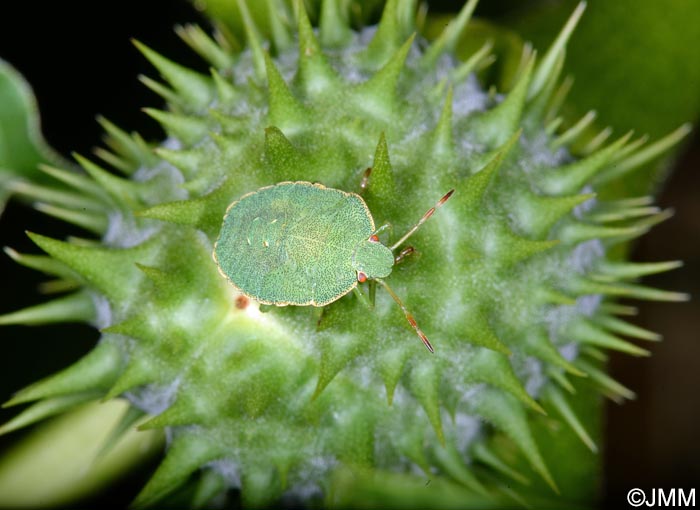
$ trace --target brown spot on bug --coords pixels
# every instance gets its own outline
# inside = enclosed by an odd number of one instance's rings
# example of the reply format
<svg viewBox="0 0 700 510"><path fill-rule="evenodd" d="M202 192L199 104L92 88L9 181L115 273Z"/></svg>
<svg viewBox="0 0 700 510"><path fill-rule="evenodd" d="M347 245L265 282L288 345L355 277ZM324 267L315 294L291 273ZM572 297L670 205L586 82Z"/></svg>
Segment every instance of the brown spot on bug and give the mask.
<svg viewBox="0 0 700 510"><path fill-rule="evenodd" d="M244 310L245 309L249 306L250 302L249 298L244 295L240 295L236 297L235 302L235 307L240 310Z"/></svg>

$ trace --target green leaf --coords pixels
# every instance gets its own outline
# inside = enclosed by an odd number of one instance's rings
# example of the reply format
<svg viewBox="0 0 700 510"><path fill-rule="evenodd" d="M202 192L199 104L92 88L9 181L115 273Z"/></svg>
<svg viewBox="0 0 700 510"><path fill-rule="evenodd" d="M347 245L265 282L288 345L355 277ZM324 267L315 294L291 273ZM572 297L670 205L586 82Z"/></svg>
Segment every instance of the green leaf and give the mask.
<svg viewBox="0 0 700 510"><path fill-rule="evenodd" d="M700 43L700 3L695 0L617 0L613 2L591 0L567 47L567 55L563 75L573 75L575 82L569 94L566 116L572 120L593 109L599 113L596 123L598 131L609 124L618 135L633 128L638 135L649 134L651 144L687 122L696 122L700 115L700 66L696 65ZM538 48L544 48L553 38L579 0L563 0L556 2L536 2L528 8L511 13L504 21ZM610 194L633 196L647 194L668 171L669 152L662 160L657 159L624 179L610 190Z"/></svg>
<svg viewBox="0 0 700 510"><path fill-rule="evenodd" d="M633 129L637 135L648 135L650 145L690 122L695 123L700 117L700 93L696 85L700 80L700 66L688 64L697 61L697 50L700 46L700 4L694 0L672 0L665 2L650 0L622 0L614 2L590 1L566 47L566 59L562 75L572 77L574 84L569 93L562 113L565 119L562 132L591 110L598 112L596 122L589 126L575 148L581 149L608 125L619 136ZM509 90L520 64L525 41L531 42L533 47L543 51L552 43L568 18L580 2L575 0L511 2L494 0L479 6L476 14L482 18L472 21L460 39L457 54L465 60L487 41L492 41L496 62L481 76L485 83L492 83L500 90ZM657 188L670 169L675 150L654 158L630 175L609 184L601 191L603 197L644 195ZM430 39L434 38L454 15L430 14L423 32Z"/></svg>
<svg viewBox="0 0 700 510"><path fill-rule="evenodd" d="M114 426L118 424L128 405L123 401L112 401L102 404L89 404L42 425L4 454L0 466L0 508L31 508L56 506L70 502L94 492L110 483L161 450L162 434L154 431L129 432L107 453L97 459L98 454Z"/></svg>

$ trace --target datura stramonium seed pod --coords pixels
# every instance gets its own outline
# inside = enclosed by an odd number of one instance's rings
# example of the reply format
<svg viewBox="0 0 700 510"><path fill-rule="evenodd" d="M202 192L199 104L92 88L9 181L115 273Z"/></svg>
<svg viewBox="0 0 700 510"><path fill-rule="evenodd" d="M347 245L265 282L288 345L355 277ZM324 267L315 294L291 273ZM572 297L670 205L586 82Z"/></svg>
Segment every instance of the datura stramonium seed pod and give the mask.
<svg viewBox="0 0 700 510"><path fill-rule="evenodd" d="M311 25L302 3L272 11L272 41L263 39L244 3L239 3L247 35L245 47L238 52L194 25L179 33L213 68L209 77L187 69L136 42L166 83L143 80L168 101L165 110L147 109L169 135L156 147L102 119L111 152L99 151L103 163L77 157L85 173L46 167L45 172L71 190L53 194L50 185L25 188L45 211L94 233L89 241L28 234L47 255L9 254L18 262L73 284L75 290L44 304L2 316L2 324L86 321L102 331L98 346L74 365L17 393L10 404L35 403L6 426L5 431L90 400L125 396L134 410L124 420L150 415L142 428L167 430L166 457L135 502L150 505L198 475L200 503L226 489L240 488L244 505L264 505L285 499L306 504L348 505L384 491L406 506L453 506L466 494L483 508L511 503L527 490L516 464L532 470L556 491L557 474L546 465L530 424L543 412L571 427L589 448L596 447L571 406L571 380L584 377L605 395L625 397L627 390L604 374L598 362L606 348L640 356L648 351L623 338L652 339L656 336L617 317L626 310L613 302L618 297L675 301L686 296L635 284L635 278L677 267L675 262L633 264L608 257L609 247L641 235L667 216L643 197L603 202L595 192L661 152L679 133L645 148L628 135L606 142L600 137L575 156L566 148L580 133L581 123L555 134L562 60L566 43L583 9L579 6L548 52L526 53L511 91L501 94L484 90L474 74L489 58L489 45L463 61L454 52L476 3L470 0L442 33L430 43L416 34L414 1L388 0L379 25L354 30L345 22L344 1L324 1L318 29ZM423 347L388 291L370 280L357 286L372 308L351 292L323 307L263 305L238 291L219 270L212 255L228 206L248 193L286 181L304 181L362 195L377 225L392 225L376 235L390 247L449 189L455 193L395 254L399 259L387 281L435 348L432 354ZM305 279L311 248L298 257L285 254L291 277ZM252 243L264 238L266 225L252 217L248 230ZM268 261L245 260L254 279ZM310 217L304 233L313 238L316 223ZM303 206L288 223L305 222Z"/></svg>

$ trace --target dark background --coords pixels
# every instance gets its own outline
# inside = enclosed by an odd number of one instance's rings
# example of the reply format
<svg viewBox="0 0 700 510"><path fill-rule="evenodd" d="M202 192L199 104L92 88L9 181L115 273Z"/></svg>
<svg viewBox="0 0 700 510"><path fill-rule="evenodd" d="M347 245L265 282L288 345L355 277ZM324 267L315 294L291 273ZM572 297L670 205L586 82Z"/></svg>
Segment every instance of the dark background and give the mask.
<svg viewBox="0 0 700 510"><path fill-rule="evenodd" d="M74 150L87 156L101 141L101 131L94 117L99 113L126 129L137 129L149 140L161 137L160 128L140 111L141 106L161 105L161 100L137 81L137 74L156 74L128 40L135 37L184 64L203 70L207 68L184 46L170 28L175 24L202 20L186 1L125 0L118 2L13 2L0 8L0 56L14 65L33 86L42 115L43 129L48 142L65 156ZM679 304L633 303L641 308L636 323L664 335L664 343L645 345L654 353L649 360L613 355L610 368L613 376L638 394L638 400L621 405L608 404L605 432L603 499L609 507L626 507L625 495L632 487L651 488L697 487L700 476L700 448L695 431L700 430L700 342L700 301ZM685 260L685 268L645 280L648 285L700 295L700 137L694 133L659 197L660 205L676 209L676 216L656 228L635 245L632 258L639 261ZM30 335L23 327L3 327L0 333L0 401L7 400L13 391L73 362L92 347L98 334L87 326L65 325L35 328ZM49 233L58 238L71 233L71 228L15 203L10 205L0 220L1 242L22 251L37 251L24 234L25 229ZM39 274L16 265L0 253L0 311L11 311L37 302L36 286L42 280ZM100 506L125 507L134 496L151 466L145 466L99 501ZM495 15L518 2L483 2L476 14ZM0 451L18 436L0 437ZM453 2L435 2L436 6L448 11ZM8 411L0 411L0 422L8 418Z"/></svg>

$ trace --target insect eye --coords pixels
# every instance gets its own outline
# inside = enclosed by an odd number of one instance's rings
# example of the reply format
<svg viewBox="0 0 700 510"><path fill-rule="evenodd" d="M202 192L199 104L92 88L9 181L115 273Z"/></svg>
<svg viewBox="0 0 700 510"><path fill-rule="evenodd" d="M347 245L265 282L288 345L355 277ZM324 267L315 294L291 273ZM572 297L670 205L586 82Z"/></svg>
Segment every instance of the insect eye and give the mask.
<svg viewBox="0 0 700 510"><path fill-rule="evenodd" d="M374 242L375 243L379 242L379 239L377 235L371 235L369 239L370 242Z"/></svg>
<svg viewBox="0 0 700 510"><path fill-rule="evenodd" d="M362 272L358 272L358 274L357 278L360 283L364 283L367 279L367 275L366 274Z"/></svg>

